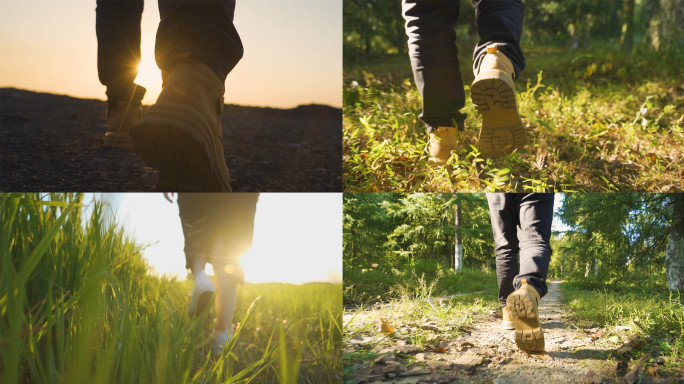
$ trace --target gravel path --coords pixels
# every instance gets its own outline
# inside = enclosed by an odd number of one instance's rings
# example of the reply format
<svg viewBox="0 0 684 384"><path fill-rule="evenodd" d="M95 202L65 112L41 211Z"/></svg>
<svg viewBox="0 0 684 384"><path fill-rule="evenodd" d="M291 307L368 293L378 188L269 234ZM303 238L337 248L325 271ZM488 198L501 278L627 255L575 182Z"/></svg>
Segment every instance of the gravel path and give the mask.
<svg viewBox="0 0 684 384"><path fill-rule="evenodd" d="M373 325L365 328L373 331L352 335L345 347L345 357L364 350L373 352L373 358L345 371L345 383L513 383L622 383L622 377L636 364L627 355L621 356L617 351L624 340L630 337L628 328L619 338L613 332L609 338L605 330L595 328L579 329L566 320L569 313L563 304L559 281L552 281L549 286L549 293L541 300L540 315L545 333L546 353L539 355L532 355L519 351L514 341L512 331L500 329L501 321L492 314L486 315L476 314L473 323L466 326L455 324L448 327L460 330L460 335L436 346L422 347L411 345L400 334L382 335ZM346 311L343 323L345 327L352 322L370 323L379 321L381 309L375 309L360 311ZM664 378L646 374L642 377L642 383L671 382ZM434 326L435 334L454 331ZM435 300L433 305L449 305L440 300ZM382 316L388 316L386 307ZM650 372L658 369L652 366Z"/></svg>
<svg viewBox="0 0 684 384"><path fill-rule="evenodd" d="M0 87L0 191L80 191L101 191L110 192L133 191L153 191L156 184L157 171L147 167L134 152L108 149L101 147L106 130L105 101L86 99ZM309 192L342 191L341 109L318 105L310 105L289 109L262 108L227 105L224 109L223 121L224 150L231 175L231 184L235 191L256 192L304 191Z"/></svg>

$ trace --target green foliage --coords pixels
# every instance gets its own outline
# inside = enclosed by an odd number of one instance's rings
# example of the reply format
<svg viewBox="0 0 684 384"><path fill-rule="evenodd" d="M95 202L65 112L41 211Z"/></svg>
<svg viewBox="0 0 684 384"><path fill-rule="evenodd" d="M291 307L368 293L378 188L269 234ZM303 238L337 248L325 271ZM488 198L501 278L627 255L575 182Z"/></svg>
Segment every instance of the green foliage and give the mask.
<svg viewBox="0 0 684 384"><path fill-rule="evenodd" d="M421 109L421 98L413 83L408 56L396 55L388 58L367 60L362 64L344 64L343 173L345 190L352 192L377 192L381 191L412 192L517 191L521 192L568 191L670 191L684 188L681 179L683 159L680 148L684 147L683 117L681 113L682 95L674 85L684 59L681 55L667 57L642 47L630 55L606 44L596 48L572 50L546 47L524 47L527 59L527 68L516 81L521 115L532 142L524 151L495 159L486 158L475 148L480 122L468 95L469 88L466 84L466 128L462 138L463 146L452 154L448 167L434 168L427 163L425 126L417 117ZM470 54L461 49L461 59L465 84L472 82Z"/></svg>
<svg viewBox="0 0 684 384"><path fill-rule="evenodd" d="M359 270L345 267L344 272L344 289L343 300L345 305L363 305L378 302L385 302L405 298L411 300L418 298L436 297L461 293L487 291L495 300L497 290L496 275L493 271L467 268L457 273L452 269L446 268L438 262L427 260L420 260L414 268L398 269L394 268L381 270L372 268Z"/></svg>
<svg viewBox="0 0 684 384"><path fill-rule="evenodd" d="M339 382L341 369L341 312L340 285L312 284L297 286L278 284L246 285L240 289L236 318L241 323L236 334L222 356L215 360L211 358L206 337L212 326L205 317L193 319L187 317L186 312L191 283L162 279L149 275L138 245L123 236L123 231L115 222L109 207L97 201L86 207L81 194L0 194L0 368L0 380L4 383L32 382L71 383L135 382L184 383L244 382L252 380L292 382L292 376L310 382Z"/></svg>
<svg viewBox="0 0 684 384"><path fill-rule="evenodd" d="M464 252L464 266L478 268L482 267L489 268L493 267L492 260L491 229L486 199L484 195L472 194L405 194L375 193L371 194L357 193L353 194L345 193L343 199L344 224L343 229L344 265L347 269L363 269L374 268L386 271L393 269L419 268L422 260L436 261L448 268L453 266L455 234L459 233ZM455 209L458 205L461 212L461 225L455 227Z"/></svg>
<svg viewBox="0 0 684 384"><path fill-rule="evenodd" d="M684 306L679 292L669 292L663 278L636 282L627 278L610 284L604 284L597 280L577 280L567 281L562 285L566 301L573 312L572 320L581 326L601 326L610 329L618 326L629 327L630 333L640 335L647 344L647 348L669 356L669 368L679 371L684 368Z"/></svg>
<svg viewBox="0 0 684 384"><path fill-rule="evenodd" d="M672 223L672 210L669 204L671 196L664 194L610 194L610 199L604 194L566 194L558 217L573 229L556 241L554 249L554 259L552 267L558 275L566 274L577 278L588 274L591 278L601 282L621 281L627 277L639 277L641 281L649 280L654 276L662 276L665 265L664 256L668 233Z"/></svg>

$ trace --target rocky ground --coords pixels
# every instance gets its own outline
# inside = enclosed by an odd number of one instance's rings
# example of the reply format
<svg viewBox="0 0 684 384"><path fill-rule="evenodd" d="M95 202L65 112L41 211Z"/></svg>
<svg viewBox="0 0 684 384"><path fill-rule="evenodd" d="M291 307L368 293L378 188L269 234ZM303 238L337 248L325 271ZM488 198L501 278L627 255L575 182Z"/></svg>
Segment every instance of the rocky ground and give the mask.
<svg viewBox="0 0 684 384"><path fill-rule="evenodd" d="M0 88L0 191L153 191L156 185L157 171L146 166L137 155L129 151L102 148L103 137L106 130L105 101L34 92L9 88ZM234 191L248 192L305 191L342 191L341 140L342 110L322 105L307 105L288 110L227 105L224 109L223 121L224 149Z"/></svg>
<svg viewBox="0 0 684 384"><path fill-rule="evenodd" d="M549 294L542 299L540 314L545 332L546 353L533 355L519 351L514 341L512 331L500 329L501 319L492 314L473 314L473 321L466 325L454 324L445 327L436 322L412 324L406 329L389 329L395 332L388 333L389 321L383 325L380 316L391 317L391 309L378 307L368 310L346 310L343 321L347 338L344 354L347 361L355 361L354 365L345 364L345 383L553 383L637 383L655 383L684 382L684 377L669 377L662 368L663 356L652 356L643 350L641 341L632 336L628 327L612 330L596 328L577 328L568 321L570 314L563 304L559 280L550 284ZM411 328L420 328L438 334L452 333L455 337L435 337L442 342L420 346L410 343ZM433 300L432 306L449 305L447 300ZM350 335L349 328L364 330Z"/></svg>

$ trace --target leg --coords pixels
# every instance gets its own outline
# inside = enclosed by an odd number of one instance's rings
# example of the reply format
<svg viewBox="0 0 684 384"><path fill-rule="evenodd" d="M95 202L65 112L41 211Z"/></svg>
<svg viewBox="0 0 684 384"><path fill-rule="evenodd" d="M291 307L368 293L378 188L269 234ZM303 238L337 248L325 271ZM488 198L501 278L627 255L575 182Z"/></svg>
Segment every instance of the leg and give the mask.
<svg viewBox="0 0 684 384"><path fill-rule="evenodd" d="M243 52L242 44L233 24L234 0L159 0L161 20L157 35L156 60L162 71L163 89L156 102L133 128L131 134L136 151L148 165L159 169L157 191L186 191L231 192L230 177L223 150L223 132L221 122L226 77L242 56Z"/></svg>
<svg viewBox="0 0 684 384"><path fill-rule="evenodd" d="M133 85L134 80L137 75L141 54L140 48L141 34L141 17L143 9L143 0L134 1L98 0L96 11L96 31L98 43L98 72L100 82L107 87L108 100L124 101L128 99L128 92Z"/></svg>
<svg viewBox="0 0 684 384"><path fill-rule="evenodd" d="M471 97L474 105L483 118L478 145L481 152L488 156L497 156L510 153L517 149L521 149L529 142L517 108L514 79L526 65L519 44L522 29L523 5L520 0L473 0L480 39L474 53L474 67L475 79L471 87Z"/></svg>
<svg viewBox="0 0 684 384"><path fill-rule="evenodd" d="M496 44L498 48L513 64L515 77L525 68L525 60L520 45L520 41L522 33L524 5L521 0L471 0L475 11L480 39L474 51L473 62L475 73L487 52L487 45Z"/></svg>
<svg viewBox="0 0 684 384"><path fill-rule="evenodd" d="M514 290L513 282L515 278L519 273L518 255L519 249L518 237L516 236L517 228L519 224L518 215L518 208L513 194L495 193L488 193L487 195L494 239L494 248L496 256L496 265L499 293L498 295L500 303L505 307L507 298Z"/></svg>
<svg viewBox="0 0 684 384"><path fill-rule="evenodd" d="M156 60L163 73L170 70L178 56L188 54L196 60L208 66L223 83L228 74L240 60L243 54L243 45L233 23L235 4L235 0L159 0L159 8L161 21L158 29L155 50Z"/></svg>
<svg viewBox="0 0 684 384"><path fill-rule="evenodd" d="M552 251L550 247L551 227L553 216L554 193L541 194L521 194L516 196L519 208L520 227L518 233L518 238L520 246L520 272L515 278L513 284L516 289L520 287L523 278L539 292L541 298L548 292L546 280L550 259Z"/></svg>
<svg viewBox="0 0 684 384"><path fill-rule="evenodd" d="M100 82L107 87L107 106L108 128L105 136L104 145L108 147L131 149L129 130L141 114L141 101L145 93L144 88L134 84L134 80L137 75L141 55L140 51L141 29L140 25L143 8L143 0L124 1L106 0L98 0L96 11L96 31L98 43L98 71Z"/></svg>
<svg viewBox="0 0 684 384"><path fill-rule="evenodd" d="M459 7L459 1L439 0L403 0L402 8L406 24L406 32L408 36L408 48L416 85L423 98L423 111L419 117L425 122L428 132L432 132L439 127L462 127L465 115L459 112L465 105L465 98L458 57L458 50L455 44L456 35L454 29L454 25L458 19Z"/></svg>

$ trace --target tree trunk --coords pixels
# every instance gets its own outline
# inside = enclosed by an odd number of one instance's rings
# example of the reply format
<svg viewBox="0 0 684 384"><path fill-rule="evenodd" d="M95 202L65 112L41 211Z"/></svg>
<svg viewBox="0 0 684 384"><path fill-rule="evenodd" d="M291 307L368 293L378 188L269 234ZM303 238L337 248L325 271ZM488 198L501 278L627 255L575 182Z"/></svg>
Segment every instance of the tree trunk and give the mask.
<svg viewBox="0 0 684 384"><path fill-rule="evenodd" d="M461 211L458 204L454 206L455 212L455 244L454 265L454 269L457 273L462 270L463 258L463 249L461 241Z"/></svg>
<svg viewBox="0 0 684 384"><path fill-rule="evenodd" d="M669 235L666 251L666 270L668 282L668 286L670 290L677 290L684 291L684 194L679 193L672 196L673 214L673 220L671 229Z"/></svg>
<svg viewBox="0 0 684 384"><path fill-rule="evenodd" d="M660 0L659 10L656 16L652 18L648 29L648 33L651 39L651 44L654 49L658 51L665 52L678 47L678 46L684 38L684 30L681 26L684 22L684 0Z"/></svg>
<svg viewBox="0 0 684 384"><path fill-rule="evenodd" d="M634 16L635 0L624 0L623 21L622 27L621 42L622 48L626 50L631 50L632 46L633 35L634 25Z"/></svg>

